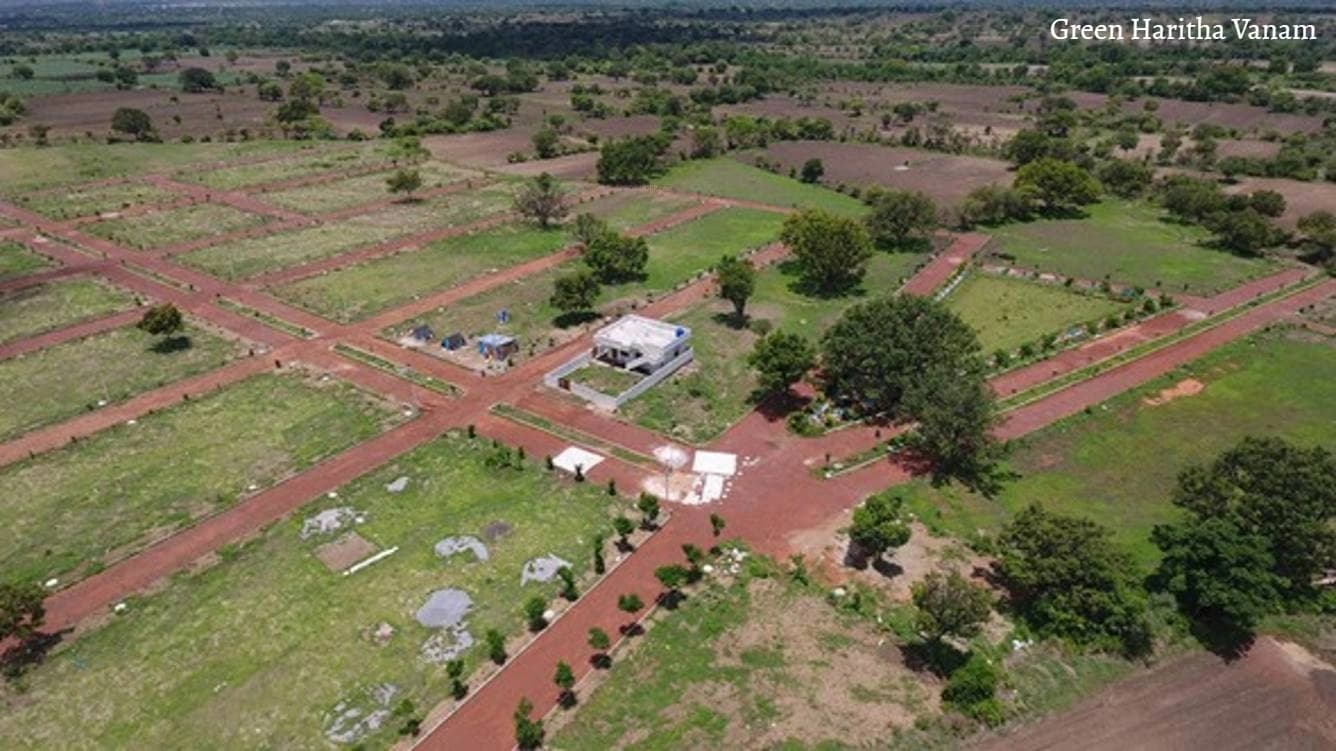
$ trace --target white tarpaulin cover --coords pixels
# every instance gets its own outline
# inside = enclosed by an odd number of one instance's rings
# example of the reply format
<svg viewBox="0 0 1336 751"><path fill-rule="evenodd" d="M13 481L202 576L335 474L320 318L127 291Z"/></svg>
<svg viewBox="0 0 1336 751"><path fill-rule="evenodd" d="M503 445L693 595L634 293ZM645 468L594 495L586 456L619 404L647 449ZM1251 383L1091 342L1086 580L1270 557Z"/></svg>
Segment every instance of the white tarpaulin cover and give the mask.
<svg viewBox="0 0 1336 751"><path fill-rule="evenodd" d="M577 466L581 467L583 472L587 474L592 468L603 461L603 457L599 455L575 446L570 446L565 449L553 459L553 464L558 468L567 472L574 474Z"/></svg>
<svg viewBox="0 0 1336 751"><path fill-rule="evenodd" d="M696 451L692 471L698 474L718 475L730 477L736 473L737 467L737 454L719 452L703 451Z"/></svg>

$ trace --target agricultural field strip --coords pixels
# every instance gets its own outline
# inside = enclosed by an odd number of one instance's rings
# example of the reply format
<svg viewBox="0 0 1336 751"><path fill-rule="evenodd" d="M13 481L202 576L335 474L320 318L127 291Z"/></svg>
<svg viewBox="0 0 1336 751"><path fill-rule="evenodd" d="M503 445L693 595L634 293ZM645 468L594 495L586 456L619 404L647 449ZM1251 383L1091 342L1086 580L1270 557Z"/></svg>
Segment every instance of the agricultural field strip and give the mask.
<svg viewBox="0 0 1336 751"><path fill-rule="evenodd" d="M1317 286L1325 281L1327 277L1319 275L1310 277L1291 285L1224 310L1210 317L1188 324L1169 334L1147 341L1122 352L1116 353L1075 370L1038 383L999 402L1004 412L1027 406L1055 393L1120 365L1139 359L1178 342L1208 331L1226 323L1255 308L1290 297Z"/></svg>
<svg viewBox="0 0 1336 751"><path fill-rule="evenodd" d="M1314 287L1327 278L1322 276L1313 276L1289 286L1222 311L1214 316L1189 324L1173 332L1142 343L1127 350L1115 353L1077 369L1054 376L1006 398L998 400L999 415L1003 415L1038 402L1058 392L1119 366L1142 358L1178 342L1208 331L1233 319L1254 308L1284 299ZM830 471L829 478L848 474L878 461L885 455L885 451L879 445L842 457L832 458L830 465L841 464L840 469ZM820 476L825 476L826 464L813 470ZM904 432L905 427L891 432L891 436ZM1021 367L1030 367L1041 362L1029 363ZM1049 357L1055 356L1066 350L1058 350ZM1001 376L1010 371L1004 371L993 376Z"/></svg>

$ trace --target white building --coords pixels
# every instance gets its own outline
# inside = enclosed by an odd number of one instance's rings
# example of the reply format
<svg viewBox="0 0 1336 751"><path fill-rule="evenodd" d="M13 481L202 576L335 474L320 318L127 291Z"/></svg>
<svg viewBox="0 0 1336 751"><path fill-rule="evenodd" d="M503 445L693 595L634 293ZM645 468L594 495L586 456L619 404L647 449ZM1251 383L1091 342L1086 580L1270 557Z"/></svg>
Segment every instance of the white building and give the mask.
<svg viewBox="0 0 1336 751"><path fill-rule="evenodd" d="M652 374L690 350L691 330L686 327L632 314L626 316L594 333L593 358L611 365L648 374Z"/></svg>
<svg viewBox="0 0 1336 751"><path fill-rule="evenodd" d="M594 333L592 348L545 375L544 381L548 386L572 393L601 408L611 411L646 391L692 360L691 331L686 327L633 314L625 316ZM572 375L586 366L615 368L638 374L639 380L619 394L605 394L578 382Z"/></svg>

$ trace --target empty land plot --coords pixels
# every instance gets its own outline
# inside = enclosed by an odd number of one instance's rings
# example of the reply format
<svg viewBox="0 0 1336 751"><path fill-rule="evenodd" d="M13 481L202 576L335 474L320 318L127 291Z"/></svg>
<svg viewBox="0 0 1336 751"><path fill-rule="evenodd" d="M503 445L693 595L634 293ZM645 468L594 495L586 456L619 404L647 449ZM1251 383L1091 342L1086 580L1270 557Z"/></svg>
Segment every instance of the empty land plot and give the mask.
<svg viewBox="0 0 1336 751"><path fill-rule="evenodd" d="M938 715L940 684L925 671L912 670L880 624L834 609L816 586L807 588L772 574L751 574L751 560L733 583L708 582L674 610L661 610L649 630L625 656L616 656L607 679L582 698L582 708L555 720L567 723L552 735L551 748L571 751L648 746L657 748L804 749L862 748L880 746L898 730Z"/></svg>
<svg viewBox="0 0 1336 751"><path fill-rule="evenodd" d="M1051 334L1060 334L1072 325L1101 320L1111 314L1119 313L1127 306L1105 297L1075 292L1055 286L976 273L963 281L946 300L947 306L975 330L984 351L1005 350L1009 352L1028 342L1033 342Z"/></svg>
<svg viewBox="0 0 1336 751"><path fill-rule="evenodd" d="M577 267L577 263L572 262L531 275L437 309L386 330L382 335L395 340L419 324L429 325L439 338L458 332L471 339L480 335L493 332L508 334L518 339L521 356L531 356L548 349L571 335L574 331L560 329L556 324L561 312L549 303L556 277ZM503 309L510 315L506 324L497 323L497 313ZM439 356L444 353L437 341L425 350Z"/></svg>
<svg viewBox="0 0 1336 751"><path fill-rule="evenodd" d="M866 186L876 185L897 189L923 192L944 207L956 205L972 190L984 185L1010 184L1012 177L1008 163L1001 160L871 144L821 141L786 141L773 143L762 153L768 160L779 163L785 171L799 170L809 158L821 159L824 167L823 183ZM746 152L737 158L753 158L753 152Z"/></svg>
<svg viewBox="0 0 1336 751"><path fill-rule="evenodd" d="M263 197L263 201L307 214L318 214L352 207L385 199L389 196L386 180L393 172L378 172L351 178L267 193ZM423 183L422 189L430 189L471 178L480 177L481 173L435 162L429 162L412 167L421 175Z"/></svg>
<svg viewBox="0 0 1336 751"><path fill-rule="evenodd" d="M382 145L374 142L353 147L322 148L318 151L285 158L240 165L202 172L181 172L178 177L220 190L232 190L253 187L275 182L342 170L358 168L371 164L384 163L388 166L391 158Z"/></svg>
<svg viewBox="0 0 1336 751"><path fill-rule="evenodd" d="M513 186L506 184L417 203L396 204L374 212L337 222L213 246L177 257L184 263L204 271L231 279L245 278L295 265L316 261L404 236L465 224L486 216L508 210L513 199Z"/></svg>
<svg viewBox="0 0 1336 751"><path fill-rule="evenodd" d="M606 221L612 229L623 232L684 210L696 204L696 200L685 197L666 196L647 192L623 192L577 208L575 213L589 213Z"/></svg>
<svg viewBox="0 0 1336 751"><path fill-rule="evenodd" d="M648 237L649 255L644 280L605 288L604 298L610 300L641 293L665 291L711 267L725 255L737 255L747 250L759 248L777 240L784 219L781 215L762 210L741 208L725 208Z"/></svg>
<svg viewBox="0 0 1336 751"><path fill-rule="evenodd" d="M145 250L260 226L268 222L268 217L239 210L230 206L208 203L200 203L189 206L100 221L83 229L89 233L134 249Z"/></svg>
<svg viewBox="0 0 1336 751"><path fill-rule="evenodd" d="M165 202L175 197L173 193L148 183L125 182L105 185L77 186L67 188L51 189L29 194L18 194L13 197L14 202L23 207L53 219L62 219L116 212L135 205Z"/></svg>
<svg viewBox="0 0 1336 751"><path fill-rule="evenodd" d="M4 505L8 522L0 531L0 567L7 581L42 581L49 577L77 578L104 560L130 553L194 520L224 509L254 489L268 487L324 458L374 435L399 413L341 381L319 382L299 376L264 374L139 419L135 424L117 425L91 437L0 470L0 485L9 490Z"/></svg>
<svg viewBox="0 0 1336 751"><path fill-rule="evenodd" d="M53 146L41 148L0 149L0 174L6 177L0 191L14 199L34 191L104 179L136 176L161 171L179 169L192 165L188 171L200 171L218 162L266 158L311 148L310 143L287 140L253 140L244 142L132 144L105 144L85 143ZM64 209L66 205L59 197L59 191L52 191L50 198L53 208ZM119 208L118 204L102 210Z"/></svg>
<svg viewBox="0 0 1336 751"><path fill-rule="evenodd" d="M807 184L726 158L695 160L678 165L656 180L657 184L666 188L744 200L756 201L786 208L817 208L848 216L860 216L866 212L866 207L856 199L821 187Z"/></svg>
<svg viewBox="0 0 1336 751"><path fill-rule="evenodd" d="M565 233L557 229L544 230L522 225L510 225L498 229L446 239L425 247L375 259L364 264L346 267L280 287L274 290L279 296L316 313L341 321L357 320L436 289L452 286L471 277L555 252L568 242Z"/></svg>
<svg viewBox="0 0 1336 751"><path fill-rule="evenodd" d="M906 492L915 510L928 525L968 538L979 530L993 531L1028 503L1042 502L1049 510L1092 518L1113 529L1116 538L1149 567L1159 555L1147 538L1152 525L1174 520L1178 513L1169 500L1178 473L1189 464L1207 462L1248 435L1277 435L1304 445L1334 445L1336 435L1336 347L1298 341L1281 334L1261 334L1233 343L1163 378L1107 402L1106 407L1065 420L1022 441L1012 455L1011 465L1021 476L992 500L963 490L957 485L934 489L926 483L916 483ZM1176 388L1177 398L1168 399L1160 393L1186 383L1194 389Z"/></svg>
<svg viewBox="0 0 1336 751"><path fill-rule="evenodd" d="M6 343L126 309L134 305L135 300L129 293L93 279L73 277L21 288L0 294L0 343Z"/></svg>
<svg viewBox="0 0 1336 751"><path fill-rule="evenodd" d="M469 672L487 660L481 637L490 627L512 636L524 629L518 605L530 596L555 597L557 583L519 583L525 562L551 554L570 562L578 577L587 571L592 534L605 528L617 501L591 486L560 482L533 463L520 470L490 466L491 442L454 435L431 442L338 491L339 499L314 502L200 573L177 575L158 593L130 600L129 611L73 642L25 675L25 696L5 701L0 723L0 745L13 748L81 746L251 748L319 748L349 744L382 749L395 743L402 720L388 713L405 698L424 711L449 697L449 681L442 666L425 657L455 643L451 629L425 628L413 616L434 591L451 588L467 594L473 603L463 622L476 644L461 655ZM300 539L305 518L343 507L364 517L355 532L381 550L397 547L399 551L350 577L332 572L314 556L317 547L339 539L354 525ZM486 561L467 550L442 558L433 551L437 542L467 534L483 545ZM383 709L382 722L377 730L357 722ZM360 710L360 716L335 724L347 709ZM385 487L406 477L401 493ZM79 706L75 717L57 708Z"/></svg>
<svg viewBox="0 0 1336 751"><path fill-rule="evenodd" d="M0 440L74 416L97 407L99 402L114 403L165 384L222 366L240 349L235 343L193 325L165 341L131 327L121 328L0 361L0 397L7 406L0 414Z"/></svg>
<svg viewBox="0 0 1336 751"><path fill-rule="evenodd" d="M25 245L17 242L0 241L0 280L8 279L21 276L53 266L53 262L32 250Z"/></svg>
<svg viewBox="0 0 1336 751"><path fill-rule="evenodd" d="M618 409L623 416L647 428L693 442L705 442L718 436L754 406L751 397L758 382L746 361L758 336L749 328L737 326L730 303L713 298L697 304L670 319L691 328L694 362ZM802 334L813 341L851 305L871 297L893 293L924 255L877 253L871 260L862 287L854 294L832 298L815 297L800 293L796 269L789 262L758 273L756 289L746 308L750 322L767 321L773 329Z"/></svg>
<svg viewBox="0 0 1336 751"><path fill-rule="evenodd" d="M1046 220L1004 226L991 230L997 250L1014 258L1018 265L1096 281L1104 279L1149 288L1205 294L1220 292L1275 269L1264 259L1246 258L1204 246L1209 236L1203 228L1166 221L1159 210L1145 203L1107 201L1087 208L1089 216L1083 219Z"/></svg>

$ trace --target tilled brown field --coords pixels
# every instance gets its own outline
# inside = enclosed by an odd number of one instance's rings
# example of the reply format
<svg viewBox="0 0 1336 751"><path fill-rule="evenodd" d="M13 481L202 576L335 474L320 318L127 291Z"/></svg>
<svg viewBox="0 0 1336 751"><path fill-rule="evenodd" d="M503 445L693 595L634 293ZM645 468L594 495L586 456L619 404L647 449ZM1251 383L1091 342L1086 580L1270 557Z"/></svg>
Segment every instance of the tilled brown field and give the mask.
<svg viewBox="0 0 1336 751"><path fill-rule="evenodd" d="M1282 132L1310 132L1320 129L1323 118L1301 114L1272 113L1265 108L1248 105L1216 102L1196 102L1151 98L1123 102L1122 108L1125 112L1134 113L1144 112L1145 101L1156 101L1158 106L1154 114L1166 123L1180 122L1190 126L1202 123L1208 123L1245 132L1273 129ZM1107 99L1104 95L1081 92L1071 92L1066 94L1083 109L1097 109L1103 107Z"/></svg>
<svg viewBox="0 0 1336 751"><path fill-rule="evenodd" d="M824 183L828 185L842 184L864 186L875 185L923 192L943 206L955 206L971 189L988 184L1009 184L1013 178L1005 162L981 157L952 155L900 147L889 147L872 144L806 141L772 143L763 153L766 159L779 162L785 171L799 168L810 158L821 159L825 170ZM760 152L747 152L737 157L750 165Z"/></svg>
<svg viewBox="0 0 1336 751"><path fill-rule="evenodd" d="M1228 663L1210 654L1195 654L1120 683L1060 715L1020 728L1006 736L987 739L974 747L991 751L1030 749L1076 749L1098 751L1209 749L1213 751L1275 749L1328 749L1336 747L1336 669L1296 645L1262 637L1243 658Z"/></svg>
<svg viewBox="0 0 1336 751"><path fill-rule="evenodd" d="M28 101L28 112L23 124L38 123L50 126L52 136L82 136L87 132L99 137L110 133L111 116L117 108L126 107L141 109L148 114L162 137L171 140L187 134L213 133L232 128L246 128L257 129L264 126L269 112L274 106L251 95L228 93L189 94L166 90L144 90L94 92L35 97ZM178 102L170 101L174 95Z"/></svg>
<svg viewBox="0 0 1336 751"><path fill-rule="evenodd" d="M1293 230L1298 219L1307 214L1320 210L1332 211L1336 204L1336 183L1316 181L1308 182L1279 178L1265 178L1247 177L1240 178L1236 184L1227 188L1227 192L1251 192L1261 190L1272 190L1280 193L1286 198L1286 211L1277 221L1282 225Z"/></svg>

